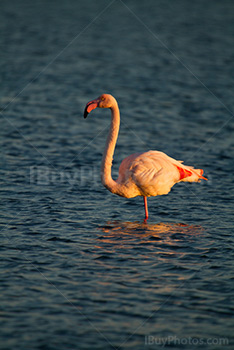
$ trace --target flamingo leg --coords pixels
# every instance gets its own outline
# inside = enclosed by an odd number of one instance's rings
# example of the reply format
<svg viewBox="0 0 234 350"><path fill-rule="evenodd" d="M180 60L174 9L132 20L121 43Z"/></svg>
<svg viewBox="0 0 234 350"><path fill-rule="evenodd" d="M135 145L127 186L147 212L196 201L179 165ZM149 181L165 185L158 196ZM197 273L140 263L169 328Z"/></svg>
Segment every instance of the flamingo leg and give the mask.
<svg viewBox="0 0 234 350"><path fill-rule="evenodd" d="M144 200L145 214L145 222L148 218L148 211L147 198L148 197L144 196Z"/></svg>

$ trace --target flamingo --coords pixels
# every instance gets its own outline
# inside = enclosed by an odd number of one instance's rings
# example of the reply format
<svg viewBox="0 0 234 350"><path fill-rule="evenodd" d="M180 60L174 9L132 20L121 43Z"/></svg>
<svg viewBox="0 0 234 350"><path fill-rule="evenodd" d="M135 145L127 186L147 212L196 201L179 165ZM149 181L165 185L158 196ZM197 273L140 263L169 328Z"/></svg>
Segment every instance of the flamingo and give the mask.
<svg viewBox="0 0 234 350"><path fill-rule="evenodd" d="M138 196L142 196L144 200L145 216L145 223L149 217L148 212L147 197L161 195L165 195L169 193L173 185L180 182L197 182L201 179L208 180L202 176L204 170L200 169L195 169L191 166L182 165L182 161L178 161L159 151L149 151L141 153L135 153L125 158L121 163L119 169L119 175L116 181L112 179L111 172L112 162L120 125L120 114L118 104L115 98L109 94L102 94L101 96L87 103L84 112L84 118L86 118L90 112L96 108L109 108L111 111L111 123L102 159L101 170L101 180L103 185L111 192L117 195L127 198L132 198Z"/></svg>

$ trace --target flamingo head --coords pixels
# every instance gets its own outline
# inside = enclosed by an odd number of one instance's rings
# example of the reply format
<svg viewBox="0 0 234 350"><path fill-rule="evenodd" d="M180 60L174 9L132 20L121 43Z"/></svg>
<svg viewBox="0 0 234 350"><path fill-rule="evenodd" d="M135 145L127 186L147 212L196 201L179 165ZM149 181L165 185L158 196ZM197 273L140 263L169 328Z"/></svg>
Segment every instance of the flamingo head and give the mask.
<svg viewBox="0 0 234 350"><path fill-rule="evenodd" d="M110 108L114 105L113 104L117 103L115 99L112 95L108 94L103 94L96 99L95 99L87 103L87 104L84 111L84 118L87 118L88 114L94 109L98 107L101 108Z"/></svg>

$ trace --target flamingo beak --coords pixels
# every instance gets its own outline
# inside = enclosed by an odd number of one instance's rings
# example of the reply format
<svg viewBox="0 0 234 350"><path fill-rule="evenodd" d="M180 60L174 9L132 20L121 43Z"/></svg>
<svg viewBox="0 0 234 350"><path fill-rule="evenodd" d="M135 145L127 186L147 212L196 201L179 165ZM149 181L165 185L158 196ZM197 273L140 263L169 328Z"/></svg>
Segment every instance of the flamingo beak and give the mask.
<svg viewBox="0 0 234 350"><path fill-rule="evenodd" d="M98 107L99 101L100 100L94 100L89 102L88 102L85 108L84 113L84 118L87 118L88 114L94 109Z"/></svg>

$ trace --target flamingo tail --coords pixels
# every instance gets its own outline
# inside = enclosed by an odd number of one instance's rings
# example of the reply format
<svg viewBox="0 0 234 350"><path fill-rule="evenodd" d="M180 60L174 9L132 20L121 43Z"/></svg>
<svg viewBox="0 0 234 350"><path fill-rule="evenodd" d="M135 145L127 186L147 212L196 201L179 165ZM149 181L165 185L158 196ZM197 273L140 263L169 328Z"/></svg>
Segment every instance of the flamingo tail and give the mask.
<svg viewBox="0 0 234 350"><path fill-rule="evenodd" d="M200 179L209 180L203 176L203 169L195 169L191 167L187 166L177 166L178 172L179 170L180 177L179 181L190 182L196 182L200 180Z"/></svg>

